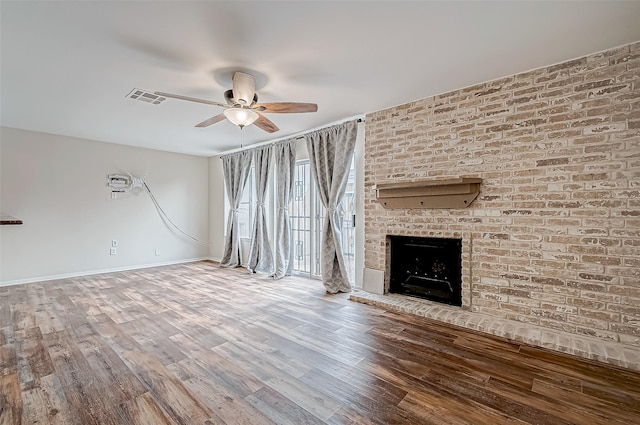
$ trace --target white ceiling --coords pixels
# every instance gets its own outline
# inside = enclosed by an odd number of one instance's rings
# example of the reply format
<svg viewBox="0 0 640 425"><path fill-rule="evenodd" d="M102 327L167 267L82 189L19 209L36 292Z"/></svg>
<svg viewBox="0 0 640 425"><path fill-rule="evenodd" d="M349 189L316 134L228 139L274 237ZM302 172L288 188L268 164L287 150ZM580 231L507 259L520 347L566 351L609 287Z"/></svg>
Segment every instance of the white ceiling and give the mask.
<svg viewBox="0 0 640 425"><path fill-rule="evenodd" d="M244 130L245 145L283 138L349 118L455 89L563 61L640 40L640 2L586 1L491 2L307 1L237 1L221 2L91 1L4 1L0 1L1 35L1 125L134 146L206 156L240 147L240 129L226 120L206 128L194 128L195 124L221 112L218 107L169 99L158 107L125 97L133 88L174 93L223 102L223 92L230 87L233 70L245 70L255 74L260 102L298 101L318 103L318 113L267 115L281 130L270 135L251 125Z"/></svg>

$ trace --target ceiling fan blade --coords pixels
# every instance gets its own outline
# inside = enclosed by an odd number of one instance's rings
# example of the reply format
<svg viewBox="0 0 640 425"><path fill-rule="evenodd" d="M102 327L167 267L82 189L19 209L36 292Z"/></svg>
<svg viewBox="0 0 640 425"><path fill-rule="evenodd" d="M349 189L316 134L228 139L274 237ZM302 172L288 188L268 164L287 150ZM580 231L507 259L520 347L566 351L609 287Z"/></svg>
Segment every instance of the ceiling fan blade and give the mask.
<svg viewBox="0 0 640 425"><path fill-rule="evenodd" d="M253 101L255 93L255 80L253 76L249 74L241 72L235 72L233 78L233 96L236 102L242 105L250 105Z"/></svg>
<svg viewBox="0 0 640 425"><path fill-rule="evenodd" d="M317 104L311 103L285 102L278 102L274 103L266 103L256 104L253 109L266 113L296 113L317 112Z"/></svg>
<svg viewBox="0 0 640 425"><path fill-rule="evenodd" d="M224 107L228 105L217 102L201 99L185 96L174 94L167 93L163 92L155 92L154 94L161 96L183 100L211 105L216 106L220 106Z"/></svg>
<svg viewBox="0 0 640 425"><path fill-rule="evenodd" d="M261 114L260 113L258 118L254 123L257 127L269 133L272 133L278 131L279 129L273 122Z"/></svg>
<svg viewBox="0 0 640 425"><path fill-rule="evenodd" d="M195 127L206 127L226 119L225 115L221 113L202 122L196 125Z"/></svg>

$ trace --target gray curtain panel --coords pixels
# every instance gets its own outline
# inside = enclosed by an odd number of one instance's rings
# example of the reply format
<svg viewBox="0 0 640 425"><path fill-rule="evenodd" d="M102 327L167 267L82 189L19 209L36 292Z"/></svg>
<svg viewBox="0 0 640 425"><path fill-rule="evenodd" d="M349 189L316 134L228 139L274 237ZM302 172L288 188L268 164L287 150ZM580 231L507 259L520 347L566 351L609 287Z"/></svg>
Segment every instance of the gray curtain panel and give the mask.
<svg viewBox="0 0 640 425"><path fill-rule="evenodd" d="M277 204L275 236L275 270L272 277L278 279L291 274L293 263L293 249L291 229L291 224L288 209L292 196L296 154L295 149L295 140L274 145L277 186L276 200Z"/></svg>
<svg viewBox="0 0 640 425"><path fill-rule="evenodd" d="M271 247L268 236L266 211L265 204L269 173L271 164L271 158L272 146L265 147L253 150L254 160L254 172L256 187L256 203L249 255L247 263L247 270L251 273L257 272L260 273L271 274L274 269L274 261Z"/></svg>
<svg viewBox="0 0 640 425"><path fill-rule="evenodd" d="M346 270L341 245L340 217L338 211L338 206L344 195L348 179L348 174L355 146L357 131L356 120L316 131L305 135L306 142L309 153L311 169L320 199L326 210L326 217L323 224L321 247L321 270L323 283L328 293L349 292L351 287Z"/></svg>
<svg viewBox="0 0 640 425"><path fill-rule="evenodd" d="M224 251L221 265L227 267L237 267L241 265L240 241L238 233L239 229L238 218L238 210L242 197L242 193L244 189L251 165L252 156L250 152L243 151L237 153L226 155L222 157L226 192L231 208L228 219Z"/></svg>

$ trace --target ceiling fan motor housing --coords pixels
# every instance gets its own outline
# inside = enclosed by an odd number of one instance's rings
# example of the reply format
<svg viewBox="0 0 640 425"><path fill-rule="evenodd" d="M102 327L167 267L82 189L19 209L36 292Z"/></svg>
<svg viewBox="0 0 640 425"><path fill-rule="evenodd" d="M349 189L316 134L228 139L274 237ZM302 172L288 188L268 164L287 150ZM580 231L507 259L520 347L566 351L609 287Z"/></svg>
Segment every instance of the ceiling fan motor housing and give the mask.
<svg viewBox="0 0 640 425"><path fill-rule="evenodd" d="M249 74L241 72L235 72L233 78L233 93L235 101L239 104L244 106L248 106L252 103L255 93L255 81L253 76Z"/></svg>
<svg viewBox="0 0 640 425"><path fill-rule="evenodd" d="M233 90L230 89L225 91L224 96L225 100L229 105L234 106L243 106L243 104L238 100L234 97ZM254 104L258 102L258 95L254 93L253 99L251 103L245 105L249 106Z"/></svg>

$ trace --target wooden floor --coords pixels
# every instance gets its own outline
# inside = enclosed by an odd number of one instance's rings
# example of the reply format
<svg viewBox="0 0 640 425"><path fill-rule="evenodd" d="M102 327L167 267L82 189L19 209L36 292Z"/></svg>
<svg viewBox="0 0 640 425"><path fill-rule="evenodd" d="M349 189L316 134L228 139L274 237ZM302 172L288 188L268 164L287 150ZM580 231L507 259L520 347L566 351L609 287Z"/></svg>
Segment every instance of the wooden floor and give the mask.
<svg viewBox="0 0 640 425"><path fill-rule="evenodd" d="M282 425L325 424L640 424L640 373L595 364L436 323L410 315L397 314L347 300L347 295L327 295L318 281L296 278L274 281L261 276L249 276L244 269L221 269L209 262L190 264L0 288L0 424L156 424L275 424Z"/></svg>

